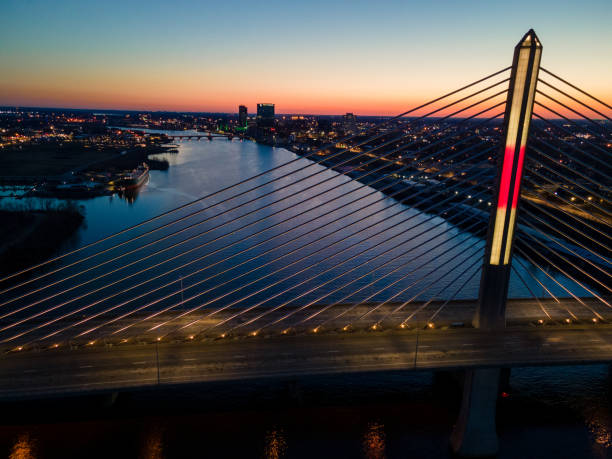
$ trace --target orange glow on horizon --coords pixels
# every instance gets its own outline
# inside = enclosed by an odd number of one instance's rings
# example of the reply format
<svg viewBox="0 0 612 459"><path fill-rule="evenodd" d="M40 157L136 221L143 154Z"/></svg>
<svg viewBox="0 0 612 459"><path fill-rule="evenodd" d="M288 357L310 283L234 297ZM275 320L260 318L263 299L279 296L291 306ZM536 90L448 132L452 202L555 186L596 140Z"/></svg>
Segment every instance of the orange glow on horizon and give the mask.
<svg viewBox="0 0 612 459"><path fill-rule="evenodd" d="M363 116L393 116L420 105L465 83L459 80L453 86L442 88L427 87L427 90L401 93L392 93L385 91L351 93L341 90L333 91L328 88L312 88L307 92L298 89L293 91L286 87L276 91L269 88L243 88L240 92L228 90L208 91L186 81L170 85L159 80L146 85L134 86L128 81L117 84L92 81L75 85L73 81L42 84L35 81L12 82L3 84L0 76L0 105L27 107L50 107L82 109L199 112L213 112L236 113L238 105L246 105L253 114L256 104L263 101L275 102L277 114L301 113L306 114L336 115L351 112ZM568 118L577 118L574 113L540 97L536 98ZM490 101L461 115L468 116L504 98L502 97ZM536 105L533 111L547 118L559 117ZM573 101L561 98L568 106L582 112L586 110ZM612 115L610 110L598 107L605 115ZM442 116L451 113L450 109L435 115ZM599 94L603 100L612 100L612 94L608 98ZM492 116L493 111L481 116ZM424 114L423 110L414 115Z"/></svg>

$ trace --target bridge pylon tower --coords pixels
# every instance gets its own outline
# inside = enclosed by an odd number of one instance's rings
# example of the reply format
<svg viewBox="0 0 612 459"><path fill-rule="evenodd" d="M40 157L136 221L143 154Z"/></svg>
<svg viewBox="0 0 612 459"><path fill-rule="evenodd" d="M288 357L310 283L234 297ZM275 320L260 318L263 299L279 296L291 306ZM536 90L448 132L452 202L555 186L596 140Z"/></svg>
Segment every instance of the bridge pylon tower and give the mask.
<svg viewBox="0 0 612 459"><path fill-rule="evenodd" d="M515 47L503 125L503 139L498 160L498 170L495 192L495 204L490 217L481 278L478 305L473 324L477 328L492 331L504 328L509 281L525 154L531 121L542 50L542 46L534 31L530 29ZM458 455L466 457L484 457L496 455L498 448L498 441L495 421L500 375L500 368L466 370L461 410L451 438L451 446Z"/></svg>
<svg viewBox="0 0 612 459"><path fill-rule="evenodd" d="M474 321L476 328L493 329L505 327L505 313L518 208L526 147L532 115L542 47L534 31L530 30L522 39L515 49L504 118L503 143L498 160L498 171L496 185L496 204L491 213L481 277L478 306Z"/></svg>

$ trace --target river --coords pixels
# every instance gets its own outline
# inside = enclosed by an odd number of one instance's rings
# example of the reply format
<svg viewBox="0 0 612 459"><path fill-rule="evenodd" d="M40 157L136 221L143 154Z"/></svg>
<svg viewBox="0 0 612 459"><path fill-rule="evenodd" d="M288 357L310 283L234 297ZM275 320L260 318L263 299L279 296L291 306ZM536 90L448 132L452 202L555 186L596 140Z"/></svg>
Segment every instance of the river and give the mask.
<svg viewBox="0 0 612 459"><path fill-rule="evenodd" d="M371 301L384 301L400 291L402 297L429 298L433 296L446 299L454 293L448 286L467 283L454 298L476 298L478 290L479 275L467 280L473 270L458 278L450 271L456 266L466 266L481 256L482 244L475 238L434 215L408 208L366 186L318 166L303 168L310 163L307 159L300 159L289 166L201 202L142 228L147 230L195 210L201 212L185 221L190 223L207 220L181 233L180 237L190 236L191 240L179 246L178 250L192 249L212 236L221 236L230 229L236 231L207 246L216 250L234 242L232 248L206 258L207 263L219 262L220 258L234 254L237 248L247 249L247 240L252 243L263 241L264 236L277 236L272 241L233 258L235 264L260 255L256 262L278 270L291 261L295 271L314 263L319 271L329 270L325 279L339 277L320 288L315 294L302 297L303 303L329 293L322 301L329 302L343 298L348 291L363 288L350 299L361 300L371 296ZM85 210L86 222L76 236L64 249L71 249L91 242L169 210L298 158L293 152L248 141L215 139L179 143L179 154L156 155L170 163L168 171L151 171L149 180L132 202L113 195L78 201ZM517 266L533 292L545 295L533 276L545 283L556 296L567 296L566 292L548 280L544 274L526 261L521 260L530 273ZM509 297L531 297L523 283L512 273ZM208 210L203 208L255 185L262 185L258 190ZM426 279L438 279L433 287L419 294L425 284L422 277L437 266L443 266ZM269 278L281 288L290 271L280 271ZM176 267L193 259L189 254L174 263L165 263L164 268ZM240 220L232 220L241 213L254 210L259 206L269 206ZM231 212L231 207L265 194L263 198ZM285 252L301 247L300 241L312 243L307 247L277 260ZM185 226L180 223L154 234L160 236ZM270 179L300 169L304 170L266 185ZM194 270L193 264L173 275L184 277ZM279 249L268 251L293 236L303 236L286 244ZM314 270L292 278L292 282L314 275ZM235 276L238 270L215 279L220 282ZM397 257L373 273L368 272L393 257ZM345 184L317 197L312 196L340 184ZM557 273L556 279L567 285L570 281ZM320 253L300 261L315 249L321 249ZM416 247L438 233L423 249ZM151 254L152 249L145 249L137 255ZM353 267L350 278L341 274ZM250 281L258 279L255 274L244 277ZM250 227L240 230L239 224L250 223ZM268 216L267 220L255 221L260 215ZM324 240L323 235L335 230L334 234ZM320 180L328 180L324 185L313 185ZM381 290L385 284L394 284L392 288ZM368 259L383 253L380 257L368 263ZM336 222L331 221L342 215L348 216ZM295 193L307 187L311 188L302 194ZM303 214L304 209L315 207L311 212ZM325 212L341 207L329 216ZM343 241L350 232L356 235ZM227 212L220 217L214 216L221 211ZM111 242L126 240L120 236ZM351 279L358 279L343 289ZM292 299L288 294L278 299ZM220 263L217 269L230 266ZM134 259L128 256L123 258L127 262ZM377 276L386 280L376 283ZM209 231L205 236L198 236L203 231ZM305 178L315 172L317 177ZM309 222L315 215L321 218ZM351 224L345 231L340 227ZM350 256L355 257L339 265ZM153 256L148 263L158 260Z"/></svg>

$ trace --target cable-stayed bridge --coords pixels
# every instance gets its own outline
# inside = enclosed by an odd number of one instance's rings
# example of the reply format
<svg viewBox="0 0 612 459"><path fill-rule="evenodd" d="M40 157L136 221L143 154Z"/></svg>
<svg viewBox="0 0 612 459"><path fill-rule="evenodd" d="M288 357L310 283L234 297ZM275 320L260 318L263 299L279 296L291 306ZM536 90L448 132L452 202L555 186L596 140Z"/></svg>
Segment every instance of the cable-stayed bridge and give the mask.
<svg viewBox="0 0 612 459"><path fill-rule="evenodd" d="M496 370L501 366L610 361L612 356L610 220L611 106L553 72L540 67L541 45L532 31L517 46L512 65L362 131L106 237L0 280L0 344L3 349L0 395L10 397L163 384L325 372L351 372L390 369L475 369L468 373L464 408L454 440L457 451L470 454L473 400L496 397ZM495 443L489 427L478 435L479 447L492 449Z"/></svg>

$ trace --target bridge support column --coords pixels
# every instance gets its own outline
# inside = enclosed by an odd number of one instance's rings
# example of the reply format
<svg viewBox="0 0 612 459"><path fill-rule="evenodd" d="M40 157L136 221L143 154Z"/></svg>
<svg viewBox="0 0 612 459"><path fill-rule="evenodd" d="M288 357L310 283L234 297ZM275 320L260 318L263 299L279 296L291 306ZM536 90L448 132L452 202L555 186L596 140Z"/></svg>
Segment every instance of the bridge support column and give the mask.
<svg viewBox="0 0 612 459"><path fill-rule="evenodd" d="M493 369L478 369L466 371L464 384L462 404L459 417L451 435L451 446L454 453L460 456L473 458L494 456L498 450L498 442L495 419L499 388L500 370L494 367Z"/></svg>
<svg viewBox="0 0 612 459"><path fill-rule="evenodd" d="M480 285L479 302L474 322L476 328L496 329L505 327L505 315L514 239L525 153L531 120L542 47L534 31L530 30L517 45L515 49L504 118L504 137L503 148L498 159L498 171L496 191L496 206L491 213Z"/></svg>
<svg viewBox="0 0 612 459"><path fill-rule="evenodd" d="M482 271L478 305L474 320L474 327L489 330L504 329L506 321L506 306L516 224L525 152L531 120L542 47L534 31L530 30L515 47L504 119L504 138L498 161L498 173L496 191L496 206L492 210L490 219ZM456 453L465 457L482 457L496 454L498 446L495 418L499 389L500 369L478 369L467 371L460 415L451 438L451 446Z"/></svg>

